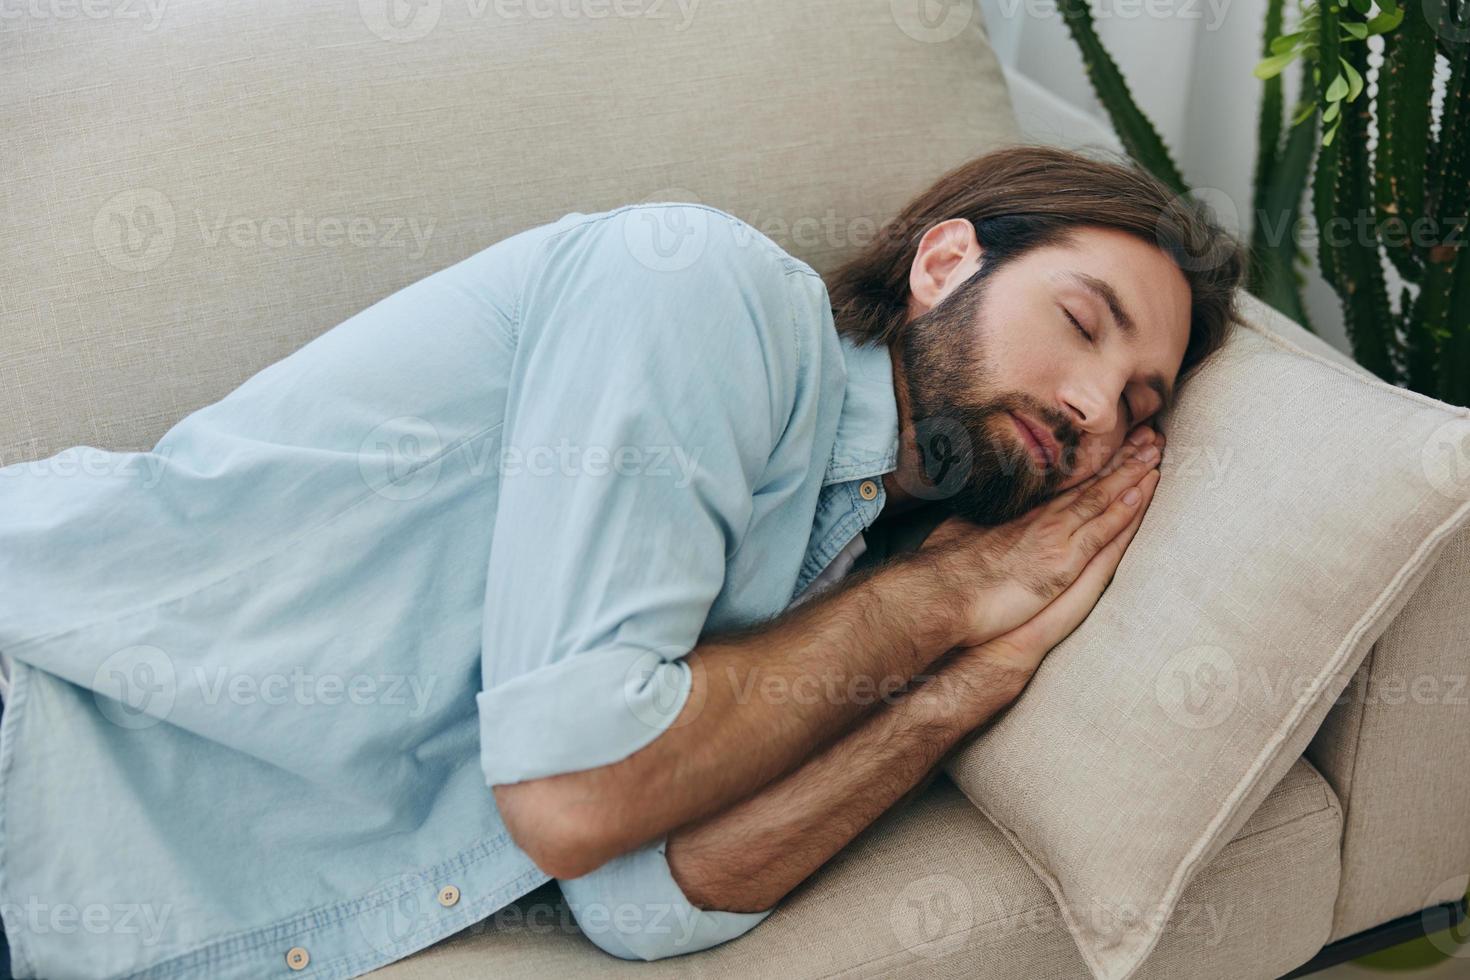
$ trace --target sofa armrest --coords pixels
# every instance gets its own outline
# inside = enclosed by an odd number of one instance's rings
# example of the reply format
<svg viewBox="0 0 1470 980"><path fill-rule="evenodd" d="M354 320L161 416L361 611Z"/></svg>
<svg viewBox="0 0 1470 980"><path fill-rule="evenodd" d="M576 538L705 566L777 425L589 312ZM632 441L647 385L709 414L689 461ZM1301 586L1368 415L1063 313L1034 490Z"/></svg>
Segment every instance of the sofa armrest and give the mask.
<svg viewBox="0 0 1470 980"><path fill-rule="evenodd" d="M1341 883L1334 916L1332 941L1465 894L1470 862L1470 774L1463 762L1470 754L1470 563L1470 527L1451 537L1394 619L1388 625L1314 737L1305 754L1334 788L1344 808Z"/></svg>
<svg viewBox="0 0 1470 980"><path fill-rule="evenodd" d="M1470 772L1462 765L1470 747L1470 530L1466 529L1451 537L1372 648L1315 735L1305 754L1329 782L1344 806L1342 872L1331 941L1463 895L1470 876ZM1293 343L1371 377L1367 368L1242 289L1238 295L1242 314Z"/></svg>

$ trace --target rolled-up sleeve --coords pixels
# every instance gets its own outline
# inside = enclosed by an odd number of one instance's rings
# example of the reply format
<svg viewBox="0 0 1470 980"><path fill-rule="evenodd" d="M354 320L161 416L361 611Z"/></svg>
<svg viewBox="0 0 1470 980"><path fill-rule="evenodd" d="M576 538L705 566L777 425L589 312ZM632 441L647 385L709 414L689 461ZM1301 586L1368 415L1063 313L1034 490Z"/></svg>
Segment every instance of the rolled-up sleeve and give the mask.
<svg viewBox="0 0 1470 980"><path fill-rule="evenodd" d="M591 219L547 240L519 307L499 463L500 482L486 588L479 709L482 768L490 786L613 764L653 741L677 719L691 693L692 674L682 658L695 646L753 512L753 495L788 416L800 358L785 270L773 247L742 239L734 218L696 205L642 205Z"/></svg>
<svg viewBox="0 0 1470 980"><path fill-rule="evenodd" d="M693 905L673 877L665 855L666 836L614 859L588 874L574 879L557 879L568 905L584 934L604 951L623 959L650 961L703 950L747 933L771 914L774 908L751 913L701 909Z"/></svg>

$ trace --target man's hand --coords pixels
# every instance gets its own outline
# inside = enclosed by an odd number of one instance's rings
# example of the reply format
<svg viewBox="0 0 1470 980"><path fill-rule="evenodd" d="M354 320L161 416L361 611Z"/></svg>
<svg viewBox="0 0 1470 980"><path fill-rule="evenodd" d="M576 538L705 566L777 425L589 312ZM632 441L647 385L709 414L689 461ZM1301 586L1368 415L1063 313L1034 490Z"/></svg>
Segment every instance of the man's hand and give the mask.
<svg viewBox="0 0 1470 980"><path fill-rule="evenodd" d="M1150 504L1161 474L1155 467L1137 483L1142 495L1130 522L1091 558L1075 581L1031 619L1004 634L982 644L956 648L936 664L934 697L943 699L951 710L970 711L984 707L987 716L992 710L998 676L1014 679L1018 694L1048 652L1074 631L1088 616L1107 587ZM1125 463L1128 458L1124 445L1097 476L1104 477ZM1163 451L1164 435L1156 433L1151 444Z"/></svg>
<svg viewBox="0 0 1470 980"><path fill-rule="evenodd" d="M1026 623L1077 581L1084 571L1128 526L1135 526L1146 501L1124 499L1128 490L1141 487L1159 461L1160 446L1146 438L1139 444L1132 439L1152 435L1152 427L1141 426L1098 473L1009 522L996 526L980 526L957 516L948 517L932 530L919 549L948 581L964 613L960 646L980 646Z"/></svg>

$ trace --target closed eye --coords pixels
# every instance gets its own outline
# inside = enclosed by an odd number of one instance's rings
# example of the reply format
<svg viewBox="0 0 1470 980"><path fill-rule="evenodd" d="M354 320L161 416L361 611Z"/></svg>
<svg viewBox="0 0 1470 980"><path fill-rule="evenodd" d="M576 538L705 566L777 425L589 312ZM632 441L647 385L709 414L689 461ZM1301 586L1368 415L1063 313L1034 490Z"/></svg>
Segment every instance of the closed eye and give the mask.
<svg viewBox="0 0 1470 980"><path fill-rule="evenodd" d="M1063 311L1065 315L1080 335L1086 339L1089 343L1093 343L1093 337L1085 330L1077 319L1064 306ZM1127 429L1131 430L1135 423L1134 411L1126 398L1120 398L1128 418Z"/></svg>
<svg viewBox="0 0 1470 980"><path fill-rule="evenodd" d="M1080 323L1069 311L1064 308L1063 311L1067 318L1081 335L1090 343L1093 341L1092 336L1082 327Z"/></svg>

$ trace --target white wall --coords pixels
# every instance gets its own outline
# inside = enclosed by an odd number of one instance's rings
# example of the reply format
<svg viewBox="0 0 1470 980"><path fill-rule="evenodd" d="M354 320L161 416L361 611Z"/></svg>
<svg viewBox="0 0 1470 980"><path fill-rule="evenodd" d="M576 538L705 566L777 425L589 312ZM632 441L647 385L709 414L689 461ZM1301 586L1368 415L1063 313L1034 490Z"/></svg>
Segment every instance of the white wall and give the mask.
<svg viewBox="0 0 1470 980"><path fill-rule="evenodd" d="M1265 0L1092 0L1091 5L1099 37L1117 62L1139 106L1153 122L1189 184L1214 209L1221 223L1248 242L1257 117L1262 83L1251 74L1261 47ZM978 0L987 31L1006 72L1017 117L1028 136L1058 145L1121 148L1085 73L1080 55L1052 0ZM1337 297L1316 271L1315 247L1309 247L1310 266L1304 300L1313 329L1338 349L1350 353ZM1297 65L1284 75L1288 113L1297 93ZM1308 213L1304 234L1315 240ZM1287 18L1295 17L1296 4L1288 2Z"/></svg>

